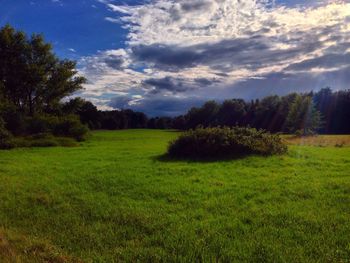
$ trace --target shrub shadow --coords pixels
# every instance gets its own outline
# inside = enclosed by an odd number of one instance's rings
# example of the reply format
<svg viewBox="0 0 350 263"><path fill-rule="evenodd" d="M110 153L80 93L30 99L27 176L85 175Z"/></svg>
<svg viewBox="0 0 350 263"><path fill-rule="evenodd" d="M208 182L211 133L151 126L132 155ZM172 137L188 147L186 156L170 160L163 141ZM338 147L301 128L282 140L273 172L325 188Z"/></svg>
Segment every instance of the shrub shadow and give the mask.
<svg viewBox="0 0 350 263"><path fill-rule="evenodd" d="M171 163L169 162L178 162L199 163L203 163L224 162L231 161L240 160L254 155L247 154L243 155L236 156L238 155L234 155L222 157L175 157L171 156L168 154L163 154L156 156L155 156L151 158L155 161Z"/></svg>

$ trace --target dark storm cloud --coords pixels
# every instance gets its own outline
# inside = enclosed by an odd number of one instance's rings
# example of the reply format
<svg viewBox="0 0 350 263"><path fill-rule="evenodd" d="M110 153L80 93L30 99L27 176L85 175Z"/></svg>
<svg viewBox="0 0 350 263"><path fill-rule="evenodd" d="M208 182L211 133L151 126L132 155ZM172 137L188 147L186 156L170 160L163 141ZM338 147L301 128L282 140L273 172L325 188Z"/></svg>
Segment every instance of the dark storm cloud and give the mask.
<svg viewBox="0 0 350 263"><path fill-rule="evenodd" d="M150 92L154 94L159 93L163 91L169 91L175 94L178 93L185 92L194 88L192 87L187 84L183 82L184 80L172 78L170 77L166 77L164 78L157 79L155 78L151 78L146 80L141 84L154 89Z"/></svg>
<svg viewBox="0 0 350 263"><path fill-rule="evenodd" d="M182 114L192 107L202 105L206 100L202 98L196 98L192 97L188 98L182 98L160 97L153 97L147 97L139 101L135 104L125 104L125 102L130 103L134 99L126 97L117 97L110 100L109 106L118 109L124 109L128 108L137 111L141 111L145 113L149 116L176 116Z"/></svg>
<svg viewBox="0 0 350 263"><path fill-rule="evenodd" d="M108 56L107 56L103 59L107 66L114 69L121 69L124 62L124 58L122 56L110 55Z"/></svg>
<svg viewBox="0 0 350 263"><path fill-rule="evenodd" d="M319 40L323 37L327 37L332 28L320 29L316 28L315 32L309 33L298 31L291 33L287 36L279 37L269 37L262 35L254 35L248 38L240 38L224 40L214 43L199 44L185 47L166 45L140 45L132 48L134 60L140 62L151 65L158 69L176 71L180 71L186 68L193 68L202 65L208 66L213 69L220 71L224 73L231 70L244 68L254 70L273 65L277 65L291 59L295 59L296 57L311 53L319 49L325 45L325 41ZM274 43L291 45L291 47L286 49L275 48ZM330 36L326 40L333 41L338 36ZM329 54L329 57L333 55Z"/></svg>
<svg viewBox="0 0 350 263"><path fill-rule="evenodd" d="M178 69L183 68L194 67L199 60L201 56L195 52L192 48L183 48L174 46L170 46L160 45L155 44L153 45L141 45L133 48L132 51L133 58L137 61L148 63L153 63L156 68L167 68L169 69L174 68Z"/></svg>
<svg viewBox="0 0 350 263"><path fill-rule="evenodd" d="M118 109L126 109L130 108L129 104L132 100L133 99L127 96L119 96L112 98L110 101L109 106Z"/></svg>
<svg viewBox="0 0 350 263"><path fill-rule="evenodd" d="M338 45L334 45L327 48L326 51L328 53L344 53L348 50L350 49L350 42L340 42L338 43L336 44Z"/></svg>
<svg viewBox="0 0 350 263"><path fill-rule="evenodd" d="M161 45L141 45L133 48L133 55L136 61L147 63L153 63L156 68L180 70L184 68L196 67L201 64L206 65L213 65L225 62L229 62L243 52L260 51L267 50L269 47L258 40L246 39L234 39L232 40L226 40L211 44L204 44L184 47ZM237 60L236 64L240 64Z"/></svg>
<svg viewBox="0 0 350 263"><path fill-rule="evenodd" d="M173 6L173 7L168 10L170 16L173 21L177 21L181 19L183 17L183 13L187 13L196 11L200 11L210 7L213 4L210 2L206 2L202 0L198 1L190 1L186 3L182 3L180 9Z"/></svg>
<svg viewBox="0 0 350 263"><path fill-rule="evenodd" d="M323 56L319 57L313 59L305 60L299 63L293 64L286 68L286 70L302 71L309 70L316 68L338 68L344 66L350 65L350 53L345 53L347 54L327 54Z"/></svg>
<svg viewBox="0 0 350 263"><path fill-rule="evenodd" d="M142 86L147 88L151 88L150 93L155 94L161 93L164 91L168 91L174 94L182 93L186 92L200 89L202 87L206 87L220 82L219 80L215 79L199 78L192 80L177 78L167 76L163 78L153 78L147 79L142 82Z"/></svg>
<svg viewBox="0 0 350 263"><path fill-rule="evenodd" d="M350 89L350 66L342 69L334 71L319 73L320 74L300 73L293 74L279 73L273 73L265 75L262 79L251 79L237 83L228 89L232 94L233 97L238 97L246 99L260 98L271 95L285 95L292 92L299 92L316 91L322 88L329 87L339 89Z"/></svg>
<svg viewBox="0 0 350 263"><path fill-rule="evenodd" d="M181 4L182 11L183 10L187 12L198 11L211 7L210 6L213 4L210 2L206 2L202 0L200 1L190 1L186 3Z"/></svg>
<svg viewBox="0 0 350 263"><path fill-rule="evenodd" d="M215 83L219 83L220 81L216 79L199 78L198 78L194 80L195 82L196 83L202 86L209 86L214 84Z"/></svg>

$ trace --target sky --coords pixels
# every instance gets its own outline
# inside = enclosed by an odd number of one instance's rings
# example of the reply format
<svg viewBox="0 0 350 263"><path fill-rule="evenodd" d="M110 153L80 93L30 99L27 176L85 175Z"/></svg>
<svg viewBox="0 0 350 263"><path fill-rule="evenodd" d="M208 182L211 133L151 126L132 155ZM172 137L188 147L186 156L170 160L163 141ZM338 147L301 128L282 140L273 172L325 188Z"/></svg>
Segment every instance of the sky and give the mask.
<svg viewBox="0 0 350 263"><path fill-rule="evenodd" d="M80 74L85 76L88 81L84 86L84 90L76 94L94 103L99 108L104 110L129 108L146 113L151 116L174 116L186 112L190 107L197 106L208 100L220 101L233 98L241 98L249 100L271 95L283 95L293 92L304 92L329 87L335 90L350 89L350 0L207 0L15 0L0 0L0 27L8 23L15 27L28 33L42 33L47 41L52 43L55 52L59 57L76 60Z"/></svg>

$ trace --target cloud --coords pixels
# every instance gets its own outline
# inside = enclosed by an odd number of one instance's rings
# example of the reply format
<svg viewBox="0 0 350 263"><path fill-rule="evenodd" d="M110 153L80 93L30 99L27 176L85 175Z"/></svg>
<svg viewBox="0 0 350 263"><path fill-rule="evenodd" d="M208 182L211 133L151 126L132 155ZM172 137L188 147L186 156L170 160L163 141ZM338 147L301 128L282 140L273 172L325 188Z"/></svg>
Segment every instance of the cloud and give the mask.
<svg viewBox="0 0 350 263"><path fill-rule="evenodd" d="M200 54L198 54L190 48L185 48L173 46L169 46L161 45L153 44L155 45L142 45L136 46L132 48L132 54L135 60L141 62L148 63L152 63L154 67L159 68L163 67L169 70L173 69L188 67L194 67L198 62L200 58Z"/></svg>
<svg viewBox="0 0 350 263"><path fill-rule="evenodd" d="M118 19L110 17L105 17L105 20L109 22L119 24L121 21Z"/></svg>
<svg viewBox="0 0 350 263"><path fill-rule="evenodd" d="M182 114L184 111L184 109L188 109L195 106L199 106L205 102L205 99L196 97L188 97L184 98L172 97L165 97L155 96L142 99L132 98L125 96L117 96L119 97L112 98L109 104L110 107L118 109L130 109L143 112L152 117L159 116L160 112L164 116L176 116Z"/></svg>
<svg viewBox="0 0 350 263"><path fill-rule="evenodd" d="M294 64L291 65L286 68L286 70L297 71L309 71L313 69L331 69L335 68L338 69L342 67L347 66L350 64L350 53L340 54L334 53L330 53L322 56L311 59L308 59L298 63Z"/></svg>
<svg viewBox="0 0 350 263"><path fill-rule="evenodd" d="M60 0L51 0L52 3L59 4L61 6L63 6L63 2Z"/></svg>
<svg viewBox="0 0 350 263"><path fill-rule="evenodd" d="M199 0L201 1L193 1L189 2L181 3L181 9L186 12L200 12L206 9L211 8L212 4L213 3L209 1L205 1Z"/></svg>
<svg viewBox="0 0 350 263"><path fill-rule="evenodd" d="M174 94L183 92L188 91L188 90L194 88L189 85L186 85L185 81L180 79L176 79L169 77L164 77L166 78L157 79L153 78L147 79L141 83L144 85L151 88L151 93L156 94L156 93L160 93L162 91L168 91Z"/></svg>
<svg viewBox="0 0 350 263"><path fill-rule="evenodd" d="M281 94L292 91L301 91L321 88L328 85L338 89L346 88L348 78L350 55L350 4L343 1L308 1L307 5L300 1L299 5L287 5L280 1L258 0L179 0L175 1L169 0L146 1L142 4L130 5L116 5L114 1L98 0L116 15L104 18L129 31L124 49L102 51L93 56L83 58L80 62L82 74L86 75L90 81L86 87L85 96L100 96L104 103L115 94L122 97L121 102L114 98L109 106L115 106L119 104L129 105L141 109L152 108L148 112L159 110L160 115L176 110L167 110L166 103L173 103L179 107L187 107L187 103L181 104L177 100L184 100L189 103L214 98L243 97L247 99L272 94ZM155 107L151 105L154 101L163 106Z"/></svg>
<svg viewBox="0 0 350 263"><path fill-rule="evenodd" d="M285 95L294 92L300 92L300 93L320 90L321 88L330 87L336 88L338 90L350 89L350 66L338 70L336 70L318 73L299 72L295 74L283 73L272 73L265 75L261 78L257 79L250 79L236 83L226 89L224 96L228 94L239 94L238 97L248 100L253 99L260 98L271 95Z"/></svg>

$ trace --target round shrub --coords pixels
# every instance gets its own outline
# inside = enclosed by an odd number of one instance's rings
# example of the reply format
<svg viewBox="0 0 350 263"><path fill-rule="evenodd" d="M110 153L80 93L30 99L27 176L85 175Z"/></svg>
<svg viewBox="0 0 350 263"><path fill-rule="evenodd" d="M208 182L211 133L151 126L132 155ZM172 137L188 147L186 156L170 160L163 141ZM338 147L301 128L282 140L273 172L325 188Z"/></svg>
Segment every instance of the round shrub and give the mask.
<svg viewBox="0 0 350 263"><path fill-rule="evenodd" d="M281 138L277 135L273 135L262 130L257 130L253 128L243 128L239 127L231 128L224 127L224 128L216 127L218 128L200 128L188 131L179 136L180 137L169 144L168 151L168 155L173 157L182 158L211 158L215 159L218 158L235 157L235 158L251 154L264 155L269 155L282 154L287 152L287 146L283 144Z"/></svg>

